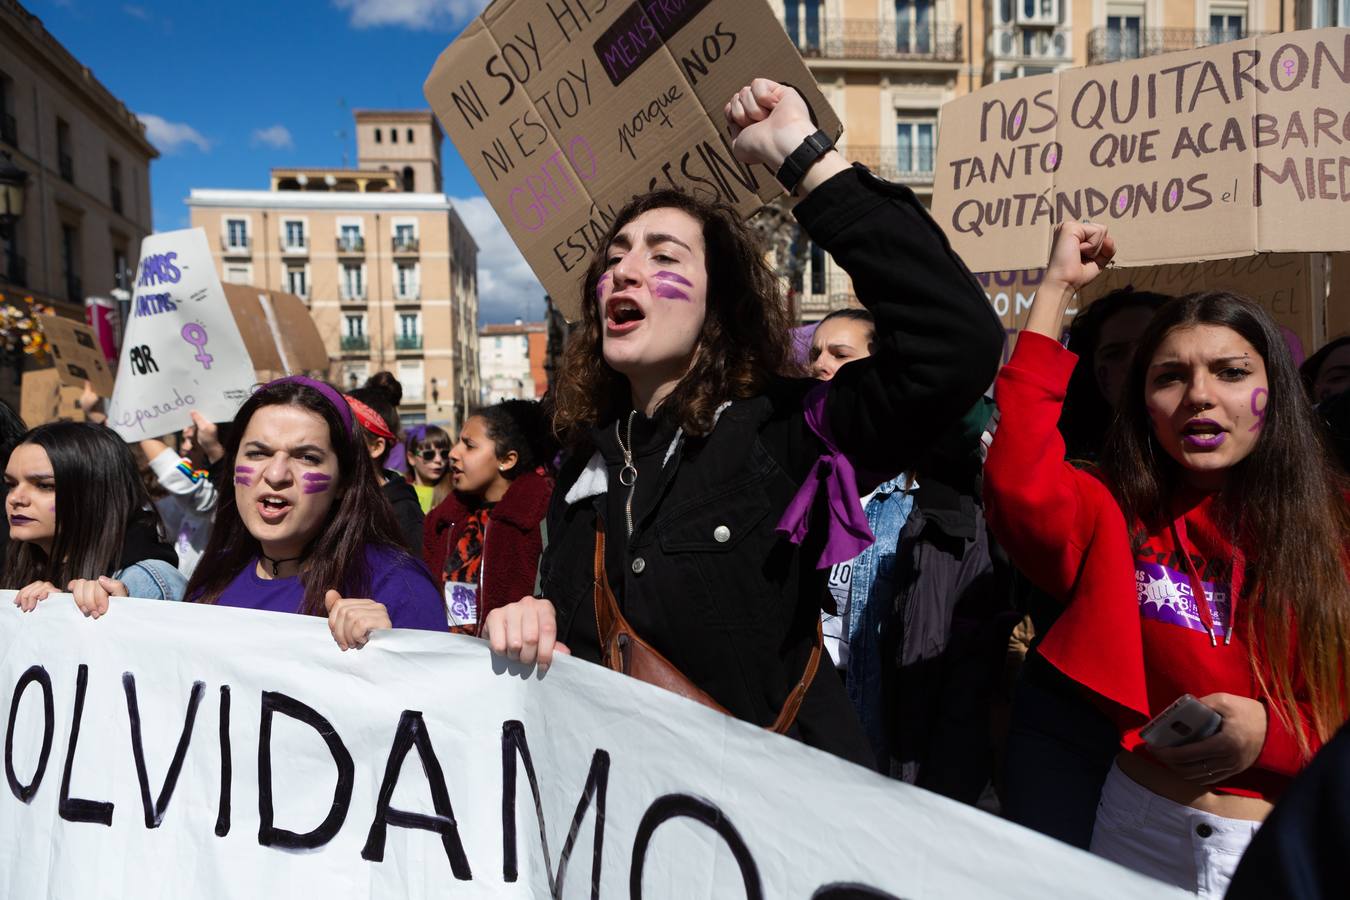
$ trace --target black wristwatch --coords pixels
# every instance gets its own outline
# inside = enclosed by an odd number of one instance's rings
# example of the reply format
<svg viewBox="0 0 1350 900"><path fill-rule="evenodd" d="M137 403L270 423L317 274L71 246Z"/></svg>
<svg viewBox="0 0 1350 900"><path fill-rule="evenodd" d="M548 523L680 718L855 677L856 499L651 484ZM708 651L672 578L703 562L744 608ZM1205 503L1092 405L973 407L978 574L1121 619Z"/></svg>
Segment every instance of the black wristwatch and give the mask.
<svg viewBox="0 0 1350 900"><path fill-rule="evenodd" d="M775 177L789 194L793 193L810 168L826 153L834 148L834 143L823 131L819 130L806 138L784 161Z"/></svg>

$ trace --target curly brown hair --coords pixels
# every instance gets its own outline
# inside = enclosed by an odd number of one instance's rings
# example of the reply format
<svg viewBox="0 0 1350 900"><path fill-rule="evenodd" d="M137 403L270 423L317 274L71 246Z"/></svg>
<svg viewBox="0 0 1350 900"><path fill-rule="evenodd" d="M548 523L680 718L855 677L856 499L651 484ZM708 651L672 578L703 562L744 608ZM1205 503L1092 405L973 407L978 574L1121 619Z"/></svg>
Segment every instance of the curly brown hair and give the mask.
<svg viewBox="0 0 1350 900"><path fill-rule="evenodd" d="M632 402L628 379L605 363L602 351L602 316L595 300L598 281L606 270L608 249L621 229L639 215L654 209L675 208L690 215L702 224L709 289L704 321L689 369L663 403L686 433L701 436L711 432L717 407L726 401L755 396L775 375L800 375L791 351L791 316L777 277L767 263L764 249L731 206L705 201L679 190L663 189L633 198L617 215L592 259L581 287L581 320L568 340L555 393L554 433L567 445L579 444L593 426L623 413Z"/></svg>

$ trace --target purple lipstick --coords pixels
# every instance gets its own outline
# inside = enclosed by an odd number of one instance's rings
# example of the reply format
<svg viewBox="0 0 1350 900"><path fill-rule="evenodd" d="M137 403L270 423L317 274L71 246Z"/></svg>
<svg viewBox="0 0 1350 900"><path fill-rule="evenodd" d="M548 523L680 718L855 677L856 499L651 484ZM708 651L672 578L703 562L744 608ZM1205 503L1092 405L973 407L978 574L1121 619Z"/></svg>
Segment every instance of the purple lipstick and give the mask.
<svg viewBox="0 0 1350 900"><path fill-rule="evenodd" d="M1208 419L1195 419L1188 422L1183 433L1183 442L1189 449L1205 451L1217 449L1226 440L1227 434L1218 423Z"/></svg>

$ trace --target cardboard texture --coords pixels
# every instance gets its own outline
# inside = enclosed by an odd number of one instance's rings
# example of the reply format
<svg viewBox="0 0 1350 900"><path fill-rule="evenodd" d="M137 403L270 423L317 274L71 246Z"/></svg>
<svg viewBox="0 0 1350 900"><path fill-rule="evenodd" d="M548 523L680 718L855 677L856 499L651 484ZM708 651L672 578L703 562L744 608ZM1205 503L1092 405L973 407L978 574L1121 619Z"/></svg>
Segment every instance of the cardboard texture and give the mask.
<svg viewBox="0 0 1350 900"><path fill-rule="evenodd" d="M496 0L440 55L423 88L429 103L540 282L569 320L579 317L581 281L589 261L620 208L633 196L663 186L681 186L704 198L725 201L747 216L783 192L771 171L738 163L731 151L722 108L734 92L758 76L788 83L800 90L825 132L837 138L843 129L771 8L762 0Z"/></svg>
<svg viewBox="0 0 1350 900"><path fill-rule="evenodd" d="M235 284L222 284L225 295L256 373L260 381L287 374L320 373L326 376L329 368L329 359L325 345L303 301L294 294Z"/></svg>
<svg viewBox="0 0 1350 900"><path fill-rule="evenodd" d="M1000 82L946 104L942 110L932 211L971 270L992 271L1038 267L1047 259L1053 227L1067 217L1107 223L1118 241L1117 265L1136 266L1247 256L1260 251L1312 252L1350 250L1350 164L1343 145L1350 139L1350 28L1331 28L1269 35L1202 49Z"/></svg>
<svg viewBox="0 0 1350 900"><path fill-rule="evenodd" d="M85 381L89 381L98 396L107 398L112 395L114 378L102 350L100 341L94 329L89 325L62 317L45 315L37 317L44 334L51 347L55 368L64 384L82 389Z"/></svg>
<svg viewBox="0 0 1350 900"><path fill-rule="evenodd" d="M84 421L84 414L77 403L83 391L83 386L75 387L63 384L61 375L55 367L24 372L22 377L20 415L28 428L62 419Z"/></svg>

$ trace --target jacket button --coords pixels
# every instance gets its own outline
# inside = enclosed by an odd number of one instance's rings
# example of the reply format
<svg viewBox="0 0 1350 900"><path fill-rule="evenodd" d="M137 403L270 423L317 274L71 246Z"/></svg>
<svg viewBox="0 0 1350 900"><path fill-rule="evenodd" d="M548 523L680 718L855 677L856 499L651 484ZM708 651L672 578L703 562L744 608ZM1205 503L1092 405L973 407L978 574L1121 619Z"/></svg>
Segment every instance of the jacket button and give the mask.
<svg viewBox="0 0 1350 900"><path fill-rule="evenodd" d="M730 530L726 525L721 525L716 527L713 533L714 539L720 543L725 543L730 540L731 534Z"/></svg>
<svg viewBox="0 0 1350 900"><path fill-rule="evenodd" d="M1213 830L1211 826L1205 823L1202 823L1196 826L1196 834L1202 838L1208 838L1213 835Z"/></svg>
<svg viewBox="0 0 1350 900"><path fill-rule="evenodd" d="M645 559L638 557L631 562L631 569L634 575L638 575L642 574L646 566Z"/></svg>

